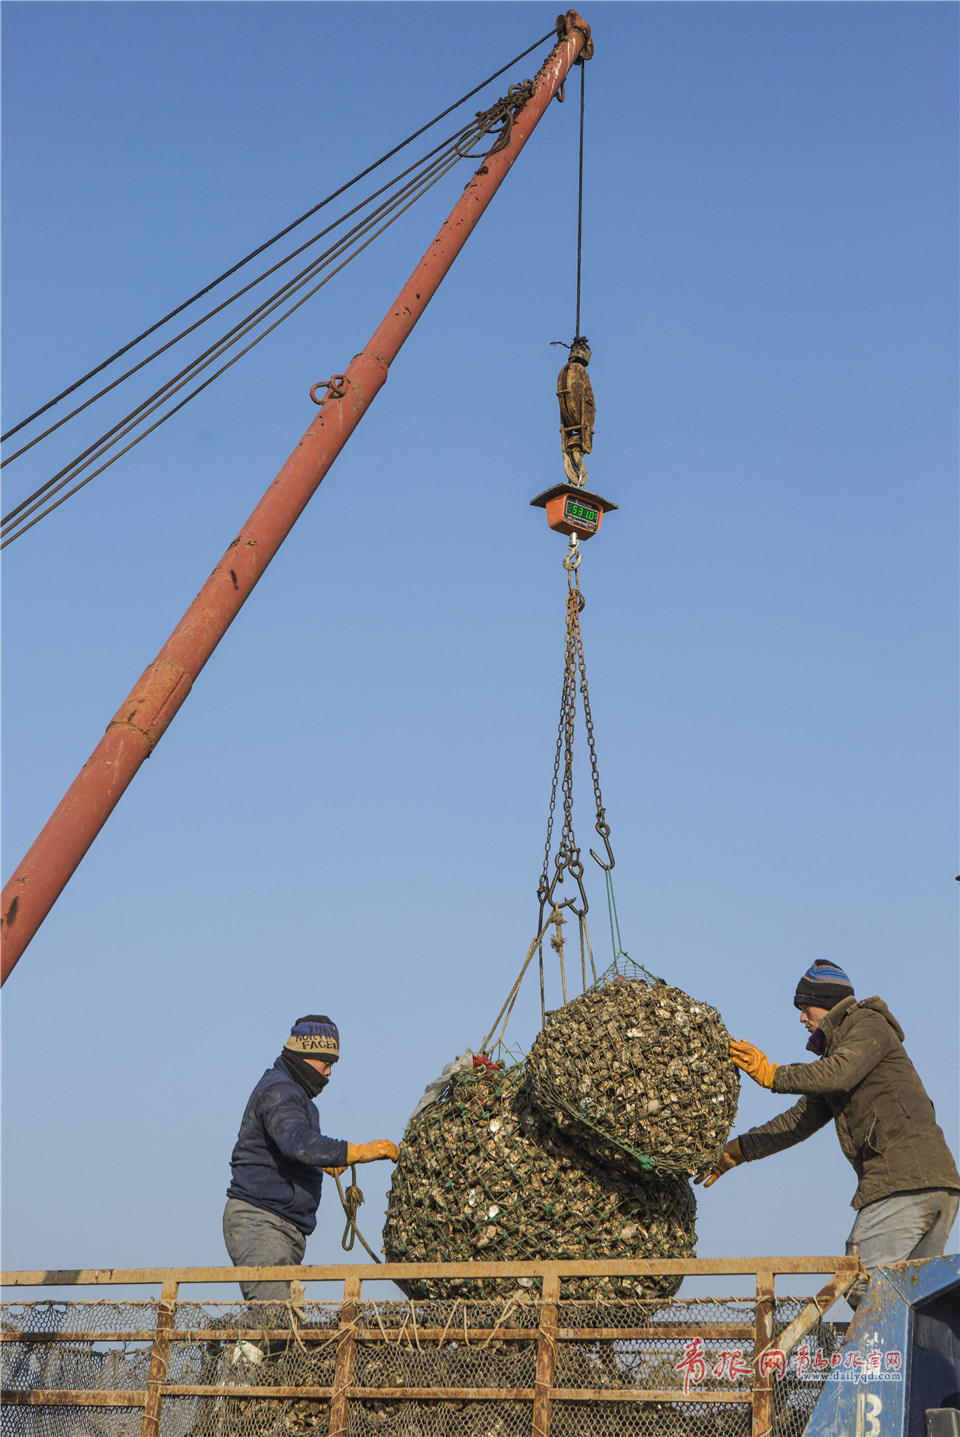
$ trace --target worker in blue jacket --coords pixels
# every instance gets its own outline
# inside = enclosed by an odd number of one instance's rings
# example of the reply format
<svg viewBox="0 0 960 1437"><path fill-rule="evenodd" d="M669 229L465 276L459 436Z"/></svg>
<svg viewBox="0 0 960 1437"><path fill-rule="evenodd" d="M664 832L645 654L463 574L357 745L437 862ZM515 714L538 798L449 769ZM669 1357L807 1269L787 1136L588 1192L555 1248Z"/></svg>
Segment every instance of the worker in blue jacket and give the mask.
<svg viewBox="0 0 960 1437"><path fill-rule="evenodd" d="M279 1057L258 1081L247 1103L231 1160L232 1175L223 1217L223 1232L228 1253L235 1266L297 1266L302 1262L307 1238L315 1228L324 1171L383 1159L398 1160L399 1149L386 1139L357 1145L322 1135L314 1102L329 1081L340 1050L338 1028L328 1016L309 1015L296 1021ZM240 1282L246 1301L289 1303L290 1284L278 1281ZM290 1325L283 1308L264 1323L264 1309L245 1315L249 1326ZM263 1354L250 1349L253 1361Z"/></svg>

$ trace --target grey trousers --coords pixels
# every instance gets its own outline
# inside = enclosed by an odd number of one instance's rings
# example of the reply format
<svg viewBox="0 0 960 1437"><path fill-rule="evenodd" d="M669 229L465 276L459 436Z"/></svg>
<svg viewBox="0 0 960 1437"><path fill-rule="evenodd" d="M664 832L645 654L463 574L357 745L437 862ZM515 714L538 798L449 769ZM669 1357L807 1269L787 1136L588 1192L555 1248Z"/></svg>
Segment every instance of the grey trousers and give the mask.
<svg viewBox="0 0 960 1437"><path fill-rule="evenodd" d="M856 1247L861 1261L869 1273L886 1264L943 1255L947 1239L960 1207L960 1194L943 1190L926 1190L899 1194L868 1204L859 1211L846 1244L847 1255ZM862 1283L849 1294L847 1300L851 1307L856 1308L867 1286Z"/></svg>
<svg viewBox="0 0 960 1437"><path fill-rule="evenodd" d="M307 1238L296 1226L275 1214L233 1198L228 1197L223 1216L223 1234L228 1253L234 1266L297 1266L302 1263ZM281 1281L240 1282L243 1298L250 1302L276 1302L286 1305L290 1298L290 1283ZM283 1305L272 1315L262 1309L249 1315L250 1321L241 1320L241 1325L290 1326L288 1309Z"/></svg>

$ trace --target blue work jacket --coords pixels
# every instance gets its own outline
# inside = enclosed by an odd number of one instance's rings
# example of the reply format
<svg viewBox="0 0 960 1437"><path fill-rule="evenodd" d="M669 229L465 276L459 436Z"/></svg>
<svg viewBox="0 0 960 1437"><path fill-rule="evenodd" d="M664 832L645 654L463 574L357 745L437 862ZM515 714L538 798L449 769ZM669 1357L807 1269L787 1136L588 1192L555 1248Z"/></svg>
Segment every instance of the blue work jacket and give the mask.
<svg viewBox="0 0 960 1437"><path fill-rule="evenodd" d="M341 1167L347 1164L347 1142L323 1136L319 1128L319 1116L312 1100L290 1074L280 1056L271 1068L264 1073L247 1102L231 1161L232 1179L226 1195L276 1214L289 1221L307 1236L315 1230L324 1167Z"/></svg>

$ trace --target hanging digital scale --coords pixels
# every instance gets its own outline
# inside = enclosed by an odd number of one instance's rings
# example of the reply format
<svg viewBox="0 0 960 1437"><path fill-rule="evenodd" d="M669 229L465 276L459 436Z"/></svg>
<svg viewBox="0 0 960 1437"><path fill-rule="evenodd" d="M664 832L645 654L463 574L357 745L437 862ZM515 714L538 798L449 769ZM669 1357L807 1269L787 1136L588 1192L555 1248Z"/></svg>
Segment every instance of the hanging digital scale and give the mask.
<svg viewBox="0 0 960 1437"><path fill-rule="evenodd" d="M588 490L572 488L569 484L560 483L544 491L531 501L531 506L545 508L549 528L566 535L575 535L584 540L595 534L599 529L604 512L616 510L618 505Z"/></svg>

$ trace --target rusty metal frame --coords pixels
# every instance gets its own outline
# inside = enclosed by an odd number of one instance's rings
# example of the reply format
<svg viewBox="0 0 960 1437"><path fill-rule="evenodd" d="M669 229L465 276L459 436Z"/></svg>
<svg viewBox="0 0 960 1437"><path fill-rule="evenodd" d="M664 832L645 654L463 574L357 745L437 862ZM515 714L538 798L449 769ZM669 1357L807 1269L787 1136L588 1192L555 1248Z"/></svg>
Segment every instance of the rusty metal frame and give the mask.
<svg viewBox="0 0 960 1437"><path fill-rule="evenodd" d="M378 1400L524 1401L532 1404L531 1437L549 1437L554 1403L594 1401L640 1404L653 1402L731 1404L752 1408L752 1437L770 1437L772 1430L772 1375L760 1372L760 1357L772 1347L776 1276L831 1273L829 1280L780 1336L779 1350L792 1348L863 1273L857 1257L822 1256L724 1259L620 1260L352 1265L254 1268L111 1269L25 1271L0 1274L3 1288L162 1286L155 1326L148 1331L98 1331L61 1329L54 1333L2 1332L1 1342L150 1341L151 1356L147 1390L2 1391L0 1400L11 1405L127 1407L144 1409L142 1437L158 1437L164 1397L294 1398L331 1401L328 1437L346 1437L350 1399L369 1397L371 1389L352 1385L356 1343L385 1341L383 1330L356 1326L363 1283L434 1278L526 1278L541 1284L539 1327L467 1329L468 1339L538 1340L534 1388L377 1388ZM558 1344L568 1341L685 1337L689 1331L668 1323L584 1329L561 1326L563 1307L559 1287L563 1278L608 1277L656 1276L754 1276L754 1323L700 1324L704 1339L740 1339L753 1345L754 1375L752 1386L726 1391L566 1389L554 1385ZM166 1372L172 1343L197 1335L174 1327L178 1295L182 1284L234 1284L241 1280L279 1280L343 1284L333 1385L321 1387L215 1387L166 1383ZM204 1330L207 1340L236 1340L240 1329ZM306 1343L331 1340L331 1333L303 1329L298 1338ZM418 1327L418 1340L442 1341L447 1333ZM263 1337L290 1337L286 1329L263 1333Z"/></svg>

